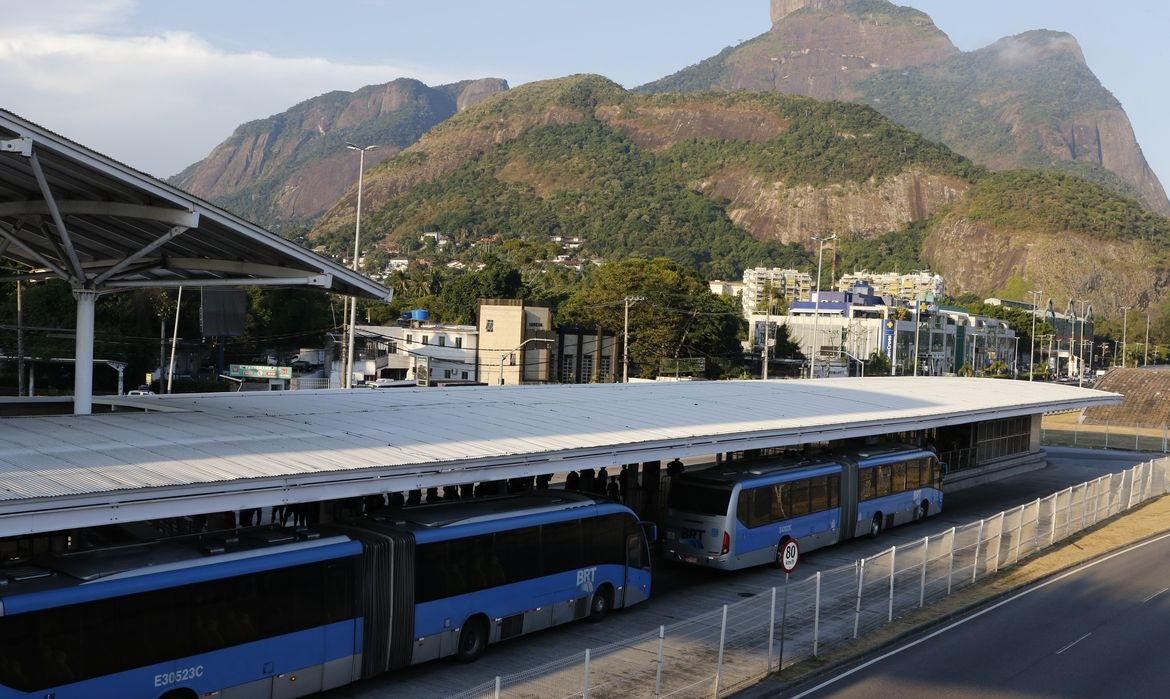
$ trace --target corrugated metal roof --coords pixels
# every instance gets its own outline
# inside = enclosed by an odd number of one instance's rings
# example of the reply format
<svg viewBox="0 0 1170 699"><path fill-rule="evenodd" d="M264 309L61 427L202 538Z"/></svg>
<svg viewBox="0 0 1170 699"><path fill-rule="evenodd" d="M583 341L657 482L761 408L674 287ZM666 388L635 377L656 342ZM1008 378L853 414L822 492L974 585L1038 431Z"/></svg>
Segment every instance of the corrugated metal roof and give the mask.
<svg viewBox="0 0 1170 699"><path fill-rule="evenodd" d="M876 434L1116 403L1120 395L1048 383L941 377L880 377L799 381L739 381L423 389L309 391L197 394L119 399L119 403L166 408L161 411L0 419L0 535L104 522L215 511L622 464Z"/></svg>

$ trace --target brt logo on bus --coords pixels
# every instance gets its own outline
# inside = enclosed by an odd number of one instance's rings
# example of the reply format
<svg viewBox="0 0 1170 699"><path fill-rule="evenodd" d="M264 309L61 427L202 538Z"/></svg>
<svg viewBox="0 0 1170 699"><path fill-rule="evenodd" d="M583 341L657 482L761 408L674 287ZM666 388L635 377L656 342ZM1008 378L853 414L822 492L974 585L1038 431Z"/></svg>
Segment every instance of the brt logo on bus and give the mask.
<svg viewBox="0 0 1170 699"><path fill-rule="evenodd" d="M585 591L592 591L593 589L597 570L597 566L589 568L578 570L576 576L576 582L577 586Z"/></svg>
<svg viewBox="0 0 1170 699"><path fill-rule="evenodd" d="M682 527L680 530L680 538L683 543L695 547L701 547L703 542L704 530Z"/></svg>

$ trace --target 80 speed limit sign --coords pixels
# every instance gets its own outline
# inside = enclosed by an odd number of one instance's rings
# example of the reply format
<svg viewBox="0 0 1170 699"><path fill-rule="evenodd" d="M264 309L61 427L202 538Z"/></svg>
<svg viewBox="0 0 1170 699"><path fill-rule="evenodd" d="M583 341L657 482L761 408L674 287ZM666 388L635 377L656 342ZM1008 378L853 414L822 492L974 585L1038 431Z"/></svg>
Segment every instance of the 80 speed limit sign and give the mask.
<svg viewBox="0 0 1170 699"><path fill-rule="evenodd" d="M781 549L779 559L781 569L786 573L791 573L797 566L799 559L799 546L796 540L792 539L788 539L781 544Z"/></svg>

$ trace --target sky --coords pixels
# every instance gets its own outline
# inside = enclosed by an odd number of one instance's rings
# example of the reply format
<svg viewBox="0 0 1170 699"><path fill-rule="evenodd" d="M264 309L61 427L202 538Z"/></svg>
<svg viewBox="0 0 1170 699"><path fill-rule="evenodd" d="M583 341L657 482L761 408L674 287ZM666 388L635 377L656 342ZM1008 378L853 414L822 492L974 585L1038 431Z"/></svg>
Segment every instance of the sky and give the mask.
<svg viewBox="0 0 1170 699"><path fill-rule="evenodd" d="M157 0L0 0L0 107L154 176L166 177L201 159L242 123L276 114L322 93L412 77L431 85L483 77L503 77L511 85L579 73L599 73L629 88L660 78L769 30L769 0L532 0L413 2L402 0L203 0L196 2ZM1110 4L1080 0L902 0L928 14L962 51L978 49L1003 37L1038 28L1066 31L1077 37L1090 68L1125 107L1151 168L1170 187L1170 131L1160 124L1170 112L1165 73L1170 67L1170 45L1163 36L1170 23L1170 3L1163 0L1120 0Z"/></svg>

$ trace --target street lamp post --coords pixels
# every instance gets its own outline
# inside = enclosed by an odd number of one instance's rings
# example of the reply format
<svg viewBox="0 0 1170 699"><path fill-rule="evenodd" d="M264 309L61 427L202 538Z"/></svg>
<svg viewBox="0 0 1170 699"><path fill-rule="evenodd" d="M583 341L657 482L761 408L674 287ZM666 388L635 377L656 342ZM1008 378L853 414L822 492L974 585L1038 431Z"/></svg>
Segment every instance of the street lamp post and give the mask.
<svg viewBox="0 0 1170 699"><path fill-rule="evenodd" d="M359 152L359 171L354 250L352 265L353 270L357 272L359 267L362 193L364 169L364 156L365 152L376 149L378 145L372 145L363 147L347 142L346 148ZM346 362L345 388L351 388L353 379L354 349L354 339L356 323L356 299L352 299L349 305L348 332Z"/></svg>
<svg viewBox="0 0 1170 699"><path fill-rule="evenodd" d="M1148 349L1150 326L1150 314L1147 312L1147 318L1145 340L1143 347L1143 366L1148 365Z"/></svg>
<svg viewBox="0 0 1170 699"><path fill-rule="evenodd" d="M1127 361L1126 353L1127 343L1127 312L1133 307L1128 306L1120 308L1123 312L1123 331L1121 341L1121 349L1120 354L1122 363L1121 367L1127 367Z"/></svg>
<svg viewBox="0 0 1170 699"><path fill-rule="evenodd" d="M1030 363L1028 380L1032 381L1034 377L1035 361L1035 352L1036 340L1035 336L1036 328L1036 318L1040 299L1042 295L1042 291L1037 289L1030 292L1034 299L1032 310L1032 329L1030 339L1031 345L1029 357Z"/></svg>
<svg viewBox="0 0 1170 699"><path fill-rule="evenodd" d="M543 342L552 343L556 340L545 338L529 338L521 343L510 351L501 354L499 369L499 385L505 385L504 376L504 365L506 358L513 353L522 349L527 344L531 342ZM520 382L523 377L521 372Z"/></svg>
<svg viewBox="0 0 1170 699"><path fill-rule="evenodd" d="M835 233L831 236L826 238L819 238L814 236L813 239L819 243L817 272L816 297L814 308L813 347L810 347L810 379L815 378L815 371L817 350L815 346L819 341L817 332L819 321L819 308L821 284L821 276L823 253L823 249L826 243L833 241L838 237Z"/></svg>
<svg viewBox="0 0 1170 699"><path fill-rule="evenodd" d="M1081 311L1079 319L1080 331L1079 336L1080 338L1077 350L1078 360L1078 387L1083 386L1084 368L1084 327L1087 309L1089 302L1084 300L1074 301L1074 303L1080 303Z"/></svg>
<svg viewBox="0 0 1170 699"><path fill-rule="evenodd" d="M641 296L628 296L624 298L623 348L623 383L628 383L628 346L629 308L631 304L646 300ZM502 383L502 372L501 374L501 385Z"/></svg>

